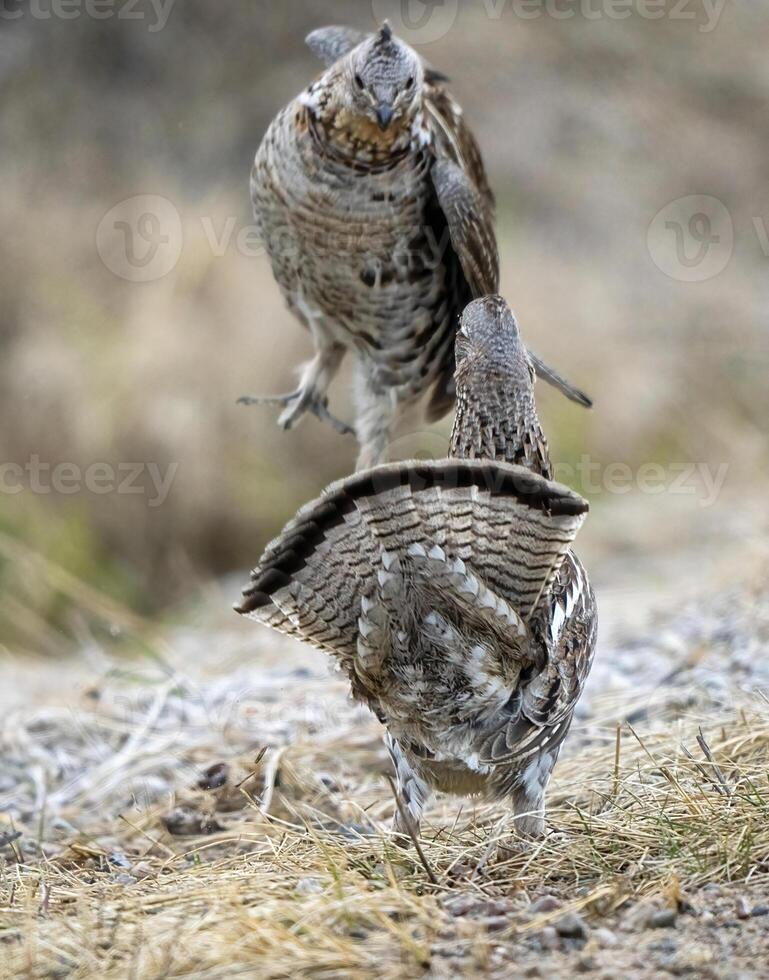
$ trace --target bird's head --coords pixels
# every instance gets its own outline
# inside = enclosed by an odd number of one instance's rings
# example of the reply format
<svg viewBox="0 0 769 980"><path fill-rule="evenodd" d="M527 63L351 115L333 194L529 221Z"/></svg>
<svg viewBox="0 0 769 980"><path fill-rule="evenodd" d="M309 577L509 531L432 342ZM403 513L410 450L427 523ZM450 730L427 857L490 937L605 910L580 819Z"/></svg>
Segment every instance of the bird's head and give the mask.
<svg viewBox="0 0 769 980"><path fill-rule="evenodd" d="M519 393L532 390L534 378L534 371L519 332L515 317L505 300L499 296L487 296L471 303L464 311L455 340L456 376L458 391L463 385L501 382L506 387L517 389Z"/></svg>
<svg viewBox="0 0 769 980"><path fill-rule="evenodd" d="M351 113L371 121L383 132L411 123L420 107L424 80L424 72L420 58L413 49L393 35L390 25L386 23L381 29L353 50L347 58L347 107Z"/></svg>

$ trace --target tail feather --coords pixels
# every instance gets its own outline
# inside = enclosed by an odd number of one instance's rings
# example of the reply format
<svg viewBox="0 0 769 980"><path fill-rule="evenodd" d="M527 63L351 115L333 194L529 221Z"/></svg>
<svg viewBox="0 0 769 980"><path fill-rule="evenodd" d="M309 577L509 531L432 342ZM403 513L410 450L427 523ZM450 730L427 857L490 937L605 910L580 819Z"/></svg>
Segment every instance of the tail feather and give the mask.
<svg viewBox="0 0 769 980"><path fill-rule="evenodd" d="M363 472L331 485L318 500L306 505L267 548L237 610L280 631L342 656L356 657L362 597L371 596L378 590L384 553L407 561L410 546L440 547L453 560L459 559L524 620L533 612L584 520L589 505L577 493L514 465L483 460L442 460L388 464Z"/></svg>
<svg viewBox="0 0 769 980"><path fill-rule="evenodd" d="M422 589L433 598L433 608L440 609L449 606L460 612L462 620L499 634L513 647L516 636L519 641L528 639L528 630L523 620L507 600L499 596L471 571L461 558L451 559L438 544L428 548L420 544L412 544L407 551L408 558L413 565Z"/></svg>
<svg viewBox="0 0 769 980"><path fill-rule="evenodd" d="M593 402L589 396L570 382L565 379L557 372L546 364L536 355L529 351L529 356L534 366L537 376L558 390L568 399L586 408L592 408Z"/></svg>

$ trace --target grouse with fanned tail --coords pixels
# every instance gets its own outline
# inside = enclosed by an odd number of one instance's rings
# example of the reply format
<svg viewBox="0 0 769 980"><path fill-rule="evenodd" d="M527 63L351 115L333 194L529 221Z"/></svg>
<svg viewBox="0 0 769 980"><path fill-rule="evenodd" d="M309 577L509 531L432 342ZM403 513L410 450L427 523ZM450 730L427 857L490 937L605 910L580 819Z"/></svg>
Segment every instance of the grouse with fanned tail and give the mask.
<svg viewBox="0 0 769 980"><path fill-rule="evenodd" d="M454 395L454 337L463 308L474 298L499 290L499 263L494 227L494 204L478 146L442 75L430 67L386 25L374 35L336 26L313 31L307 41L328 69L274 119L257 153L250 184L256 220L278 283L292 312L311 332L316 354L304 370L297 390L285 396L242 398L243 403L276 402L285 405L279 423L288 429L308 410L345 431L350 429L329 414L326 394L347 350L355 351L354 427L360 446L359 469L382 461L394 420L402 406L432 390L427 417L436 420L451 408ZM538 372L574 399L589 405L589 400L539 361L534 361Z"/></svg>
<svg viewBox="0 0 769 980"><path fill-rule="evenodd" d="M380 465L336 483L300 511L265 552L237 611L332 654L349 678L354 696L369 706L385 726L395 767L401 808L395 831L417 830L429 789L510 800L520 834L537 835L544 831L544 792L591 665L596 639L596 604L586 573L570 547L588 512L588 503L569 488L552 481L548 447L537 417L533 393L534 371L512 314L502 298L489 296L468 306L456 338L457 410L449 459Z"/></svg>

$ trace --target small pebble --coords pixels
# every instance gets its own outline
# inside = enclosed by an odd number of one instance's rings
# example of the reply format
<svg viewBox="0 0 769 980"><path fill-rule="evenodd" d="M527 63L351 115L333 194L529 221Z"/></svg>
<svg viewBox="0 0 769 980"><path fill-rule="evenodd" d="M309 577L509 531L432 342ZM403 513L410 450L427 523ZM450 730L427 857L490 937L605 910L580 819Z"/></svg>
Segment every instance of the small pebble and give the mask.
<svg viewBox="0 0 769 980"><path fill-rule="evenodd" d="M743 895L737 898L735 905L735 911L737 918L743 920L749 918L751 914L751 907Z"/></svg>
<svg viewBox="0 0 769 980"><path fill-rule="evenodd" d="M599 927L593 931L592 936L600 947L605 948L611 948L616 947L619 941L617 936L611 929L604 927Z"/></svg>
<svg viewBox="0 0 769 980"><path fill-rule="evenodd" d="M113 851L108 856L109 863L117 867L125 869L131 869L131 863L124 853L117 851Z"/></svg>
<svg viewBox="0 0 769 980"><path fill-rule="evenodd" d="M506 916L491 916L482 920L484 927L490 932L497 932L504 931L510 924L510 919Z"/></svg>
<svg viewBox="0 0 769 980"><path fill-rule="evenodd" d="M222 787L227 783L229 768L225 762L219 762L208 767L202 774L197 784L199 788L206 790L214 790Z"/></svg>
<svg viewBox="0 0 769 980"><path fill-rule="evenodd" d="M649 918L647 924L649 928L670 928L675 927L677 919L677 912L672 909L663 909L652 913Z"/></svg>
<svg viewBox="0 0 769 980"><path fill-rule="evenodd" d="M753 908L750 914L753 918L760 917L769 915L769 905L758 905Z"/></svg>
<svg viewBox="0 0 769 980"><path fill-rule="evenodd" d="M536 900L528 907L527 911L532 914L540 914L554 911L560 907L561 903L552 895L544 895Z"/></svg>
<svg viewBox="0 0 769 980"><path fill-rule="evenodd" d="M628 909L623 918L622 923L622 929L625 931L633 932L647 928L649 918L654 910L648 903L641 903Z"/></svg>
<svg viewBox="0 0 769 980"><path fill-rule="evenodd" d="M556 932L561 936L565 938L584 939L588 937L589 929L581 916L574 912L570 912L561 917L555 924Z"/></svg>
<svg viewBox="0 0 769 980"><path fill-rule="evenodd" d="M539 934L539 938L542 949L550 951L558 949L560 946L558 935L555 928L551 926L548 926L543 928Z"/></svg>
<svg viewBox="0 0 769 980"><path fill-rule="evenodd" d="M597 964L594 958L588 955L583 955L576 961L575 970L578 973L586 973L594 971L596 968Z"/></svg>
<svg viewBox="0 0 769 980"><path fill-rule="evenodd" d="M507 916L510 910L507 903L484 898L475 893L464 893L451 898L445 905L447 911L454 917L472 916L477 917L498 917Z"/></svg>
<svg viewBox="0 0 769 980"><path fill-rule="evenodd" d="M211 816L202 813L188 806L178 806L162 819L168 831L175 836L195 836L214 833L223 830L222 826Z"/></svg>
<svg viewBox="0 0 769 980"><path fill-rule="evenodd" d="M648 949L655 952L671 955L677 951L678 946L674 939L670 938L664 938L649 944Z"/></svg>
<svg viewBox="0 0 769 980"><path fill-rule="evenodd" d="M318 894L324 891L322 883L316 878L309 877L299 880L295 886L294 891L299 894L303 895Z"/></svg>
<svg viewBox="0 0 769 980"><path fill-rule="evenodd" d="M137 878L132 875L125 872L121 872L112 876L114 881L123 885L132 885L137 883Z"/></svg>

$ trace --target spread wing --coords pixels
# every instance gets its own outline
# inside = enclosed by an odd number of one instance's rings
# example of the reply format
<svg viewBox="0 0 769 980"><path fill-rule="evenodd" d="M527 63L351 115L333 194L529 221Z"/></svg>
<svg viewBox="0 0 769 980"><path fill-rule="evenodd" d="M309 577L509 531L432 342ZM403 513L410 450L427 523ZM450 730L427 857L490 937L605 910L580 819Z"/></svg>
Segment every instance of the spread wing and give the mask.
<svg viewBox="0 0 769 980"><path fill-rule="evenodd" d="M532 618L547 600L549 589L588 511L587 501L566 487L543 478L522 467L486 460L442 460L388 464L351 476L330 486L320 498L305 506L267 548L237 609L243 614L344 658L356 656L362 599L376 591L384 555L407 565L419 557L419 550L441 549L445 559L461 562L456 587L460 589L463 576L470 575L506 604L522 622ZM458 570L452 565L446 575L456 576Z"/></svg>

